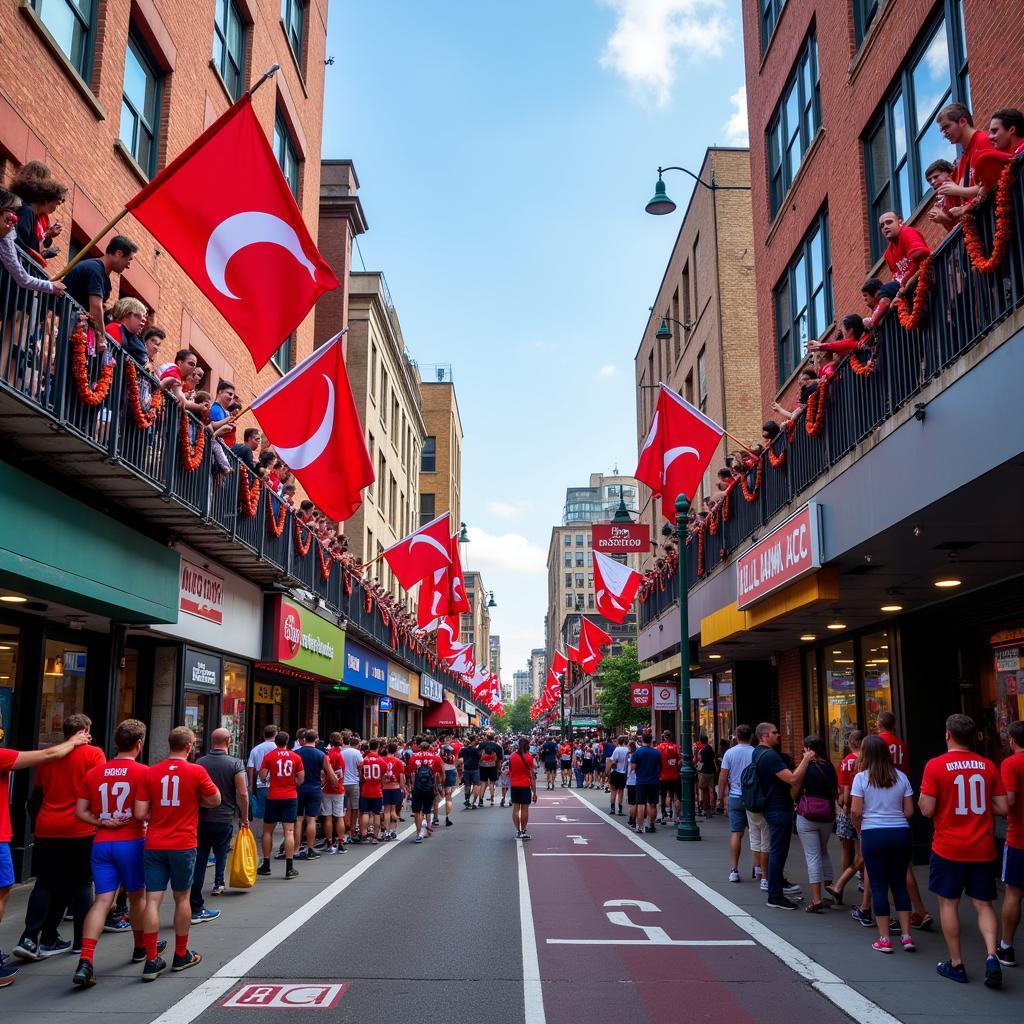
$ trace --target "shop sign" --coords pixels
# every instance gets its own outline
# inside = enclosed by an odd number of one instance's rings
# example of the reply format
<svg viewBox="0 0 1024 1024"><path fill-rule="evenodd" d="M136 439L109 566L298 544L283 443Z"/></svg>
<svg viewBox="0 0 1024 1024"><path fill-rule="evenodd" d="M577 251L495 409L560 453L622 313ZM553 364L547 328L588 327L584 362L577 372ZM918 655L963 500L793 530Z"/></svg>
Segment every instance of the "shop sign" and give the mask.
<svg viewBox="0 0 1024 1024"><path fill-rule="evenodd" d="M736 562L737 608L742 610L754 604L781 588L788 585L820 568L820 516L818 503L810 502L738 558Z"/></svg>
<svg viewBox="0 0 1024 1024"><path fill-rule="evenodd" d="M345 632L301 605L279 595L271 599L268 620L269 655L268 659L333 680L340 680L345 670Z"/></svg>
<svg viewBox="0 0 1024 1024"><path fill-rule="evenodd" d="M389 696L383 696L379 698L378 707L378 711L382 713L392 712L393 708L393 698Z"/></svg>
<svg viewBox="0 0 1024 1024"><path fill-rule="evenodd" d="M630 688L630 702L632 707L651 707L653 698L652 685L647 683L633 683Z"/></svg>
<svg viewBox="0 0 1024 1024"><path fill-rule="evenodd" d="M62 666L64 675L83 676L85 675L87 656L86 652L65 651L63 655L63 662Z"/></svg>
<svg viewBox="0 0 1024 1024"><path fill-rule="evenodd" d="M352 640L347 642L345 654L343 680L345 684L363 691L381 695L386 694L388 689L388 664L387 660L372 653L366 648Z"/></svg>
<svg viewBox="0 0 1024 1024"><path fill-rule="evenodd" d="M1020 666L1020 653L1017 647L1009 648L997 649L995 653L996 659L996 672L1016 672Z"/></svg>
<svg viewBox="0 0 1024 1024"><path fill-rule="evenodd" d="M420 680L420 692L421 696L429 700L439 703L444 699L442 684L432 677L426 674L422 674Z"/></svg>
<svg viewBox="0 0 1024 1024"><path fill-rule="evenodd" d="M607 523L605 524L595 524L592 528L592 544L594 550L606 555L621 554L647 554L650 550L650 528L648 524L640 523L619 524Z"/></svg>
<svg viewBox="0 0 1024 1024"><path fill-rule="evenodd" d="M180 565L179 582L179 610L217 624L223 623L224 601L224 578L182 557Z"/></svg>
<svg viewBox="0 0 1024 1024"><path fill-rule="evenodd" d="M218 656L186 647L184 665L184 686L186 690L219 693L222 688L223 664L222 659Z"/></svg>
<svg viewBox="0 0 1024 1024"><path fill-rule="evenodd" d="M273 685L266 683L256 683L254 686L254 702L262 704L279 704L283 703L283 695L281 686Z"/></svg>
<svg viewBox="0 0 1024 1024"><path fill-rule="evenodd" d="M387 676L387 690L390 695L406 702L410 701L411 691L409 673L393 663L388 661Z"/></svg>
<svg viewBox="0 0 1024 1024"><path fill-rule="evenodd" d="M654 710L659 711L675 711L679 709L678 700L678 692L676 686L662 685L654 685L653 706Z"/></svg>

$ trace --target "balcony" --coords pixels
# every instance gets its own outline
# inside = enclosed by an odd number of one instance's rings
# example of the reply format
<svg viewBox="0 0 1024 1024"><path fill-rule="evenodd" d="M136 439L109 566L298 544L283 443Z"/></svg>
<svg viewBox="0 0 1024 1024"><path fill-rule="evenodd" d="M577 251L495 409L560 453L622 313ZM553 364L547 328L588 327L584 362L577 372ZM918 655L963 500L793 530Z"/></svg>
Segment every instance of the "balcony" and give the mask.
<svg viewBox="0 0 1024 1024"><path fill-rule="evenodd" d="M811 496L811 492L862 443L880 438L898 412L906 419L915 397L949 384L944 374L1024 304L1024 175L1019 175L1013 193L1013 228L1006 260L993 273L981 274L970 265L961 230L947 236L933 253L931 293L925 323L917 330L904 330L892 308L879 327L874 369L868 376L855 373L849 356L839 366L828 387L818 433L808 434L808 413L801 418L789 437L783 431L772 445L774 462L762 456L760 485L745 493L737 485L698 535L689 538L682 552L690 591L723 564L748 539L786 511L793 511ZM639 619L641 631L676 602L675 572L665 569L640 605ZM993 200L991 196L976 217L986 252L991 252L994 232ZM962 364L962 377L971 367Z"/></svg>
<svg viewBox="0 0 1024 1024"><path fill-rule="evenodd" d="M90 355L72 337L83 311L72 299L22 291L0 267L0 309L6 311L3 329L11 334L0 350L0 433L5 437L5 457L73 493L89 490L94 506L117 520L161 540L180 539L261 586L280 584L305 590L342 618L347 629L377 642L414 671L430 673L468 697L468 689L424 654L414 639L401 636L387 612L371 605L361 577L345 570L297 520L294 511L261 486L252 507L243 498L252 476L235 455L221 445L230 472L214 472L213 440L198 419L167 399L151 422L146 422L151 397L160 393L159 381L139 366L110 338L105 355ZM182 454L202 437L205 441L191 469ZM38 275L38 267L22 253L24 266Z"/></svg>

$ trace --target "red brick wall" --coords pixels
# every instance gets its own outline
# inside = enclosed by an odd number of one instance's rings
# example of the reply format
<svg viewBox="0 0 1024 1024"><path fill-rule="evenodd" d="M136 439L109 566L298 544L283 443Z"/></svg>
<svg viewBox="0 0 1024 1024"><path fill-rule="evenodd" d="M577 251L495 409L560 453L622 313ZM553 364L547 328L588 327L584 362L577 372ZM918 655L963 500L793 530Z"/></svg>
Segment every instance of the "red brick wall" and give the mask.
<svg viewBox="0 0 1024 1024"><path fill-rule="evenodd" d="M0 179L6 182L21 163L33 158L45 160L56 178L70 187L68 200L55 216L66 225L54 270L64 264L70 226L83 240L104 224L142 185L139 175L114 145L118 135L126 43L131 17L158 45L157 57L173 54L173 69L165 83L159 166L173 158L229 106L230 99L211 67L214 5L178 0L128 0L99 0L98 31L94 67L89 86L75 80L14 0L0 6ZM258 376L246 349L217 312L130 215L117 228L141 246L125 282L156 310L152 320L169 334L159 358L169 360L179 345L191 343L212 368L212 374L232 377L245 401L279 376L270 365ZM327 0L311 0L307 10L303 82L280 24L280 0L246 0L240 5L256 19L249 29L247 86L276 61L282 67L278 75L298 123L295 131L305 146L300 205L313 239L317 234ZM254 109L268 136L272 138L275 107L286 102L278 98L279 86L273 81L264 84L253 98ZM298 358L313 349L313 315L298 330ZM224 168L226 182L240 168ZM92 102L83 94L91 88Z"/></svg>
<svg viewBox="0 0 1024 1024"><path fill-rule="evenodd" d="M871 267L862 137L923 28L941 7L935 0L888 0L858 55L850 4L827 0L788 0L763 59L759 37L756 3L744 3L744 41L749 123L758 315L763 403L766 415L778 389L773 290L819 210L827 201L829 213L835 314L839 317L850 311L864 312L859 288ZM773 224L770 213L765 132L812 21L817 26L823 131L813 152L809 153ZM1024 106L1024 23L1019 5L989 0L963 0L969 73L976 124L987 126L987 115L999 106ZM942 235L918 210L912 222L934 240Z"/></svg>
<svg viewBox="0 0 1024 1024"><path fill-rule="evenodd" d="M778 726L780 730L783 750L795 756L802 748L802 742L804 735L804 703L799 649L777 653L777 669L780 719Z"/></svg>

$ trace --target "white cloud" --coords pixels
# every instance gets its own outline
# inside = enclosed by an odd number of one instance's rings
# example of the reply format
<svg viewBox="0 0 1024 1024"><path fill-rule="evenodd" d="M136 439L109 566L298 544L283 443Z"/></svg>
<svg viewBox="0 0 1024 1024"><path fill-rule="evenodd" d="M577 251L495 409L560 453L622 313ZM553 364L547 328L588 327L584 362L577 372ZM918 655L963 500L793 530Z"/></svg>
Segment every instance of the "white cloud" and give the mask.
<svg viewBox="0 0 1024 1024"><path fill-rule="evenodd" d="M499 535L491 534L477 527L468 527L470 549L464 560L464 568L478 571L497 570L520 574L537 575L546 574L546 558L544 550L520 534L510 533Z"/></svg>
<svg viewBox="0 0 1024 1024"><path fill-rule="evenodd" d="M521 500L514 502L492 501L488 502L487 509L489 513L497 518L506 519L511 519L518 516L529 508L529 502Z"/></svg>
<svg viewBox="0 0 1024 1024"><path fill-rule="evenodd" d="M724 44L731 35L729 24L721 15L725 0L601 0L617 12L617 20L600 59L601 65L623 77L642 98L663 106L668 103L677 72L678 54L682 52L695 56L721 56Z"/></svg>
<svg viewBox="0 0 1024 1024"><path fill-rule="evenodd" d="M616 365L611 364L603 364L597 372L598 377L609 378L614 376L618 373Z"/></svg>
<svg viewBox="0 0 1024 1024"><path fill-rule="evenodd" d="M744 84L728 99L735 109L724 126L726 144L739 146L745 146L749 145L746 88Z"/></svg>

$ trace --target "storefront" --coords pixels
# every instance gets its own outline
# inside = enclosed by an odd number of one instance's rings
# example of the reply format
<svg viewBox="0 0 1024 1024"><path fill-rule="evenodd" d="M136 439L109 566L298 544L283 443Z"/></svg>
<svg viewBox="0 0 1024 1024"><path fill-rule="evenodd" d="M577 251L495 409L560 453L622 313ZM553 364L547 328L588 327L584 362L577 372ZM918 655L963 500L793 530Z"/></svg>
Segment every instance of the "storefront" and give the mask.
<svg viewBox="0 0 1024 1024"><path fill-rule="evenodd" d="M420 696L420 676L389 659L387 677L387 711L383 702L380 706L380 734L385 735L400 735L408 737L418 732L422 703Z"/></svg>
<svg viewBox="0 0 1024 1024"><path fill-rule="evenodd" d="M444 689L441 683L431 675L424 673L420 675L419 689L423 709L419 717L419 726L416 731L432 727L428 725L428 719L437 713L436 709L440 707L444 701Z"/></svg>
<svg viewBox="0 0 1024 1024"><path fill-rule="evenodd" d="M388 664L387 659L347 636L342 670L330 686L321 686L321 718L324 735L347 729L366 737L379 733L378 720L380 710L377 701L388 693Z"/></svg>

